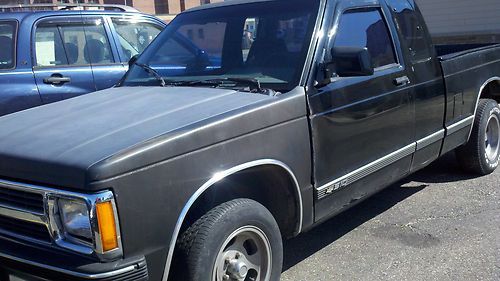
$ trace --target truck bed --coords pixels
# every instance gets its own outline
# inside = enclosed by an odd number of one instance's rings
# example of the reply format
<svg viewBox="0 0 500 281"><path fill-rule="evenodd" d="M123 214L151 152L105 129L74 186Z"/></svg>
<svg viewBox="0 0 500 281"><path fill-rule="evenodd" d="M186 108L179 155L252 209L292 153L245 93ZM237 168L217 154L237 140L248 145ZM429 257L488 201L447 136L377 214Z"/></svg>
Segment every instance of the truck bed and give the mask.
<svg viewBox="0 0 500 281"><path fill-rule="evenodd" d="M436 46L443 74L446 91L446 103L445 126L449 126L457 122L473 116L474 117L479 95L484 86L493 79L500 80L500 44L492 44L488 45L446 45ZM445 142L443 149L443 154L451 149L458 143L464 143L468 140L470 128L459 131L457 135Z"/></svg>
<svg viewBox="0 0 500 281"><path fill-rule="evenodd" d="M440 60L446 60L460 56L466 54L472 53L486 49L488 49L500 46L499 44L488 43L490 44L457 44L437 45L435 46L438 56Z"/></svg>

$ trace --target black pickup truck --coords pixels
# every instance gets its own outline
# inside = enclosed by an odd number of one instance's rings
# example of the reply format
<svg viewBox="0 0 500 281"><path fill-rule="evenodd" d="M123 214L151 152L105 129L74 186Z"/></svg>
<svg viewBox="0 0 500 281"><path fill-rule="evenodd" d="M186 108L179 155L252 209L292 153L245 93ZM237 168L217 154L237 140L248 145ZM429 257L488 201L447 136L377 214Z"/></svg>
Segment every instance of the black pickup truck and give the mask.
<svg viewBox="0 0 500 281"><path fill-rule="evenodd" d="M418 8L412 0L238 0L203 6L180 14L139 57L130 61L131 69L115 88L0 117L0 272L2 280L279 280L282 267L282 239L298 235L427 165L445 153L455 150L465 171L483 175L493 172L499 163L500 46L493 45L454 53L437 54ZM187 51L191 43L197 46L198 52Z"/></svg>

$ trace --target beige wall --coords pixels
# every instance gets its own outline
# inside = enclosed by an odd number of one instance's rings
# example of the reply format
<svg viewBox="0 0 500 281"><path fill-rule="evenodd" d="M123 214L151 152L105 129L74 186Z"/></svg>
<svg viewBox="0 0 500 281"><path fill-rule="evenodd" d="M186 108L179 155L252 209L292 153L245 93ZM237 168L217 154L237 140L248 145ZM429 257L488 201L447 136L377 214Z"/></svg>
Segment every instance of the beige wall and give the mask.
<svg viewBox="0 0 500 281"><path fill-rule="evenodd" d="M436 36L449 35L459 35L496 34L500 34L500 0L415 0L419 5L432 33Z"/></svg>
<svg viewBox="0 0 500 281"><path fill-rule="evenodd" d="M155 14L155 9L154 0L134 0L133 3L134 8L135 8L142 12L151 14Z"/></svg>

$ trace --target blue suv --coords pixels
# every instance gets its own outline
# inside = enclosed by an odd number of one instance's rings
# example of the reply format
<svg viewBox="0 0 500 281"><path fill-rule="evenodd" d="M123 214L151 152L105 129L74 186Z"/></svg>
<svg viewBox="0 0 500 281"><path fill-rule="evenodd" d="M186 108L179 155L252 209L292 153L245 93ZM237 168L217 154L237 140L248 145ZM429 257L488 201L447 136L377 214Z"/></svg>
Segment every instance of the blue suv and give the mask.
<svg viewBox="0 0 500 281"><path fill-rule="evenodd" d="M73 97L111 87L116 84L127 71L129 58L141 53L160 32L165 27L165 23L155 17L140 13L132 8L123 6L97 5L59 6L49 5L0 6L0 69L0 116L33 107Z"/></svg>

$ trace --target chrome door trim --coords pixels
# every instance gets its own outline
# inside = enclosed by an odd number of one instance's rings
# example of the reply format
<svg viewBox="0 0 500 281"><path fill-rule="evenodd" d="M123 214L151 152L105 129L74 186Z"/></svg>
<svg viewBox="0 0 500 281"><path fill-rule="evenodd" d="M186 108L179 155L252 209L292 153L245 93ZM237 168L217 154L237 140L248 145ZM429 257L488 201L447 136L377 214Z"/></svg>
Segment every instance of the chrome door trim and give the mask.
<svg viewBox="0 0 500 281"><path fill-rule="evenodd" d="M446 127L446 132L447 130L446 136L449 136L473 124L474 120L474 116L470 116L466 118L454 123L453 124Z"/></svg>
<svg viewBox="0 0 500 281"><path fill-rule="evenodd" d="M417 143L413 143L394 152L368 164L350 173L323 185L316 189L317 193L316 199L320 200L338 190L348 186L390 165L412 154L416 151Z"/></svg>
<svg viewBox="0 0 500 281"><path fill-rule="evenodd" d="M445 136L445 131L446 130L442 129L437 132L428 136L417 141L417 145L416 150L418 151L424 149L424 148L433 144L438 141L442 140Z"/></svg>
<svg viewBox="0 0 500 281"><path fill-rule="evenodd" d="M200 187L198 189L189 199L182 210L178 218L171 240L169 247L167 259L165 265L162 281L167 281L175 247L176 242L186 215L192 206L201 195L213 185L223 179L231 175L246 169L260 166L269 165L279 166L287 171L292 179L297 190L297 197L299 205L299 220L296 234L298 234L302 231L303 213L303 205L301 191L297 178L289 166L282 162L274 159L261 159L242 164L213 174L211 178Z"/></svg>

